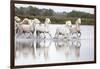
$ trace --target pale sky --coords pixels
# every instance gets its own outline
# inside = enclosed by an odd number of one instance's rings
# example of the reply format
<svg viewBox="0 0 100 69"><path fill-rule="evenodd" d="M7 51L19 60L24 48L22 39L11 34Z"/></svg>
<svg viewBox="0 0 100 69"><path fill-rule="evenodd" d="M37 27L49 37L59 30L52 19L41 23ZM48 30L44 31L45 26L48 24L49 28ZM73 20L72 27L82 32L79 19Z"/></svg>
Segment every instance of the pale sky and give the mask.
<svg viewBox="0 0 100 69"><path fill-rule="evenodd" d="M16 7L26 7L31 6L36 7L40 9L44 9L42 8L48 9L52 9L56 12L63 12L63 11L67 12L71 12L72 10L85 12L89 13L94 14L94 8L82 8L84 7L81 8L77 7L73 7L61 6L56 6L44 5L38 5L26 4L15 4Z"/></svg>

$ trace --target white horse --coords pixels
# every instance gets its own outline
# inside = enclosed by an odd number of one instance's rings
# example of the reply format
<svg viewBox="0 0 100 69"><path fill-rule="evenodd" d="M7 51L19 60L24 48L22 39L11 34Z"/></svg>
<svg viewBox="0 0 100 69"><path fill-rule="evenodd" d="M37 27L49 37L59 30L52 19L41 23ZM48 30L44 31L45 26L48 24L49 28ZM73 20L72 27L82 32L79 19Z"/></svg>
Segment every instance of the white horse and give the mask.
<svg viewBox="0 0 100 69"><path fill-rule="evenodd" d="M66 23L64 27L57 27L55 35L55 38L59 38L59 35L61 35L65 38L68 38L70 33L70 29L69 29L71 26L71 21L66 21Z"/></svg>
<svg viewBox="0 0 100 69"><path fill-rule="evenodd" d="M49 28L49 25L51 22L49 18L46 18L44 24L38 24L36 27L36 31L37 37L40 37L40 33L41 35L43 32L44 36L45 39L46 37L45 33L46 34L48 34L51 38L51 36L48 26Z"/></svg>
<svg viewBox="0 0 100 69"><path fill-rule="evenodd" d="M74 35L78 35L75 37L79 38L81 36L80 27L81 22L81 18L78 18L75 23L75 27L74 25L73 27L71 21L66 21L65 27L61 28L63 27L58 27L56 30L55 37L58 38L59 38L59 35L63 35L63 37L68 37L68 38L72 35L73 36Z"/></svg>
<svg viewBox="0 0 100 69"><path fill-rule="evenodd" d="M76 34L78 38L79 37L81 36L80 26L81 22L81 18L78 18L75 23L75 26L71 28L70 29L70 30L72 34L72 35Z"/></svg>
<svg viewBox="0 0 100 69"><path fill-rule="evenodd" d="M18 25L21 21L21 19L17 16L14 17L15 21L15 31L17 34L18 30Z"/></svg>
<svg viewBox="0 0 100 69"><path fill-rule="evenodd" d="M39 20L35 18L34 20L25 19L25 21L23 21L19 24L18 29L19 29L19 33L22 33L20 34L25 33L23 34L27 33L30 33L31 35L34 34L35 30L35 24L40 23L40 21ZM24 22L24 23L23 24L23 22Z"/></svg>

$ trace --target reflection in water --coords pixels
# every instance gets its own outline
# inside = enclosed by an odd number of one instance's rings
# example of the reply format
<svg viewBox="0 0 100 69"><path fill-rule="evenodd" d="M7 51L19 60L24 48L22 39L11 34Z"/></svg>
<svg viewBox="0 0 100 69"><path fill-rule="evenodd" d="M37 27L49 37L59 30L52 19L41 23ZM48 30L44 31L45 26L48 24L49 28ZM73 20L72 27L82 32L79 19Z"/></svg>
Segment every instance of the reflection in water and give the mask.
<svg viewBox="0 0 100 69"><path fill-rule="evenodd" d="M94 26L88 26L84 25L86 26L81 26L81 31L82 35L80 39L81 40L75 39L68 40L64 39L57 39L59 40L53 39L36 39L32 37L32 39L28 39L22 38L23 37L17 38L15 36L15 57L16 57L15 61L15 65L27 65L34 64L32 65L38 64L42 64L55 63L76 62L90 61L94 61ZM61 26L59 25L51 25L51 29L50 29L52 37L54 34L55 30L57 26Z"/></svg>
<svg viewBox="0 0 100 69"><path fill-rule="evenodd" d="M37 57L44 57L45 60L49 59L48 58L48 53L50 45L51 45L51 41L47 41L44 39L42 40L38 40L36 41L36 45Z"/></svg>
<svg viewBox="0 0 100 69"><path fill-rule="evenodd" d="M74 56L78 58L80 55L80 49L81 45L80 40L69 40L63 41L64 40L60 41L56 41L55 43L56 49L56 51L61 53L62 51L62 55L64 53L67 59L68 56L74 55L76 55Z"/></svg>
<svg viewBox="0 0 100 69"><path fill-rule="evenodd" d="M78 59L80 56L80 49L81 45L80 40L58 40L60 41L56 40L51 40L41 39L37 39L39 40L35 40L33 41L31 40L30 42L26 42L16 41L16 47L15 52L16 50L15 54L16 53L15 57L16 55L16 61L22 58L23 56L23 58L31 61L29 58L30 57L34 60L33 63L34 65L36 61L38 64L41 60L43 63L49 62L51 59L53 62L57 61L57 58L59 58L67 61L64 62L68 61L65 59L71 58L69 57L75 56L73 57ZM53 57L54 56L56 57Z"/></svg>
<svg viewBox="0 0 100 69"><path fill-rule="evenodd" d="M34 42L32 43L19 42L16 42L16 46L17 45L15 50L16 52L16 59L22 56L25 58L26 58L31 55L32 55L33 58L35 58L35 53L34 46Z"/></svg>

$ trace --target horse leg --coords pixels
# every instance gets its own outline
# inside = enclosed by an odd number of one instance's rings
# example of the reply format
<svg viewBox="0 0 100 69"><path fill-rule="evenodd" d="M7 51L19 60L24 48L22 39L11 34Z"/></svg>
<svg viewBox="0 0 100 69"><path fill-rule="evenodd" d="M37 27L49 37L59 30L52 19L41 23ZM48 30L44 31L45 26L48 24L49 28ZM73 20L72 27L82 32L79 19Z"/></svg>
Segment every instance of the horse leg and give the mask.
<svg viewBox="0 0 100 69"><path fill-rule="evenodd" d="M39 35L39 31L36 31L36 36L38 39Z"/></svg>
<svg viewBox="0 0 100 69"><path fill-rule="evenodd" d="M54 37L57 38L59 37L59 34L60 33L56 32Z"/></svg>
<svg viewBox="0 0 100 69"><path fill-rule="evenodd" d="M56 32L54 38L58 37L57 36L57 33Z"/></svg>
<svg viewBox="0 0 100 69"><path fill-rule="evenodd" d="M23 30L18 29L17 37L19 37L21 34L22 36Z"/></svg>
<svg viewBox="0 0 100 69"><path fill-rule="evenodd" d="M44 36L44 40L46 37L45 32L43 32Z"/></svg>
<svg viewBox="0 0 100 69"><path fill-rule="evenodd" d="M23 31L23 34L25 38L29 38L29 33L25 31Z"/></svg>
<svg viewBox="0 0 100 69"><path fill-rule="evenodd" d="M76 32L72 32L72 38L75 39L78 37L78 33ZM75 37L75 35L76 35L76 36Z"/></svg>
<svg viewBox="0 0 100 69"><path fill-rule="evenodd" d="M27 32L23 31L23 34L26 39L26 33Z"/></svg>
<svg viewBox="0 0 100 69"><path fill-rule="evenodd" d="M81 37L81 33L82 32L78 31L78 35L79 33L78 37Z"/></svg>
<svg viewBox="0 0 100 69"><path fill-rule="evenodd" d="M81 35L81 32L79 31L76 32L77 36L77 39L79 39Z"/></svg>
<svg viewBox="0 0 100 69"><path fill-rule="evenodd" d="M52 38L51 34L48 32L49 36Z"/></svg>
<svg viewBox="0 0 100 69"><path fill-rule="evenodd" d="M70 36L72 39L73 35L73 32L70 32Z"/></svg>
<svg viewBox="0 0 100 69"><path fill-rule="evenodd" d="M64 34L64 38L67 39L68 38L68 34Z"/></svg>
<svg viewBox="0 0 100 69"><path fill-rule="evenodd" d="M18 29L15 30L16 37L17 37L19 32L18 33Z"/></svg>
<svg viewBox="0 0 100 69"><path fill-rule="evenodd" d="M30 32L28 37L26 38L31 38L32 34L32 32Z"/></svg>
<svg viewBox="0 0 100 69"><path fill-rule="evenodd" d="M35 29L34 31L31 31L31 37L33 35L34 38Z"/></svg>

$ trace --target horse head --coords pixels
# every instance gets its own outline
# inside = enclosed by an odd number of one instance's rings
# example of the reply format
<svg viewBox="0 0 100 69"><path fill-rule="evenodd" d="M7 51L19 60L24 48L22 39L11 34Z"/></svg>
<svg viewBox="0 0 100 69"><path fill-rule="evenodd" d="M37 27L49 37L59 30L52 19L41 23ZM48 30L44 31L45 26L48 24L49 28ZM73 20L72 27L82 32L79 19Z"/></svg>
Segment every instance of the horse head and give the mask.
<svg viewBox="0 0 100 69"><path fill-rule="evenodd" d="M68 21L66 21L66 26L68 27L72 27L72 24L70 20Z"/></svg>
<svg viewBox="0 0 100 69"><path fill-rule="evenodd" d="M17 16L14 17L14 18L16 22L20 22L22 20Z"/></svg>
<svg viewBox="0 0 100 69"><path fill-rule="evenodd" d="M81 24L81 18L78 18L75 23L77 24Z"/></svg>
<svg viewBox="0 0 100 69"><path fill-rule="evenodd" d="M51 20L48 18L45 19L45 24L47 24L51 23Z"/></svg>

